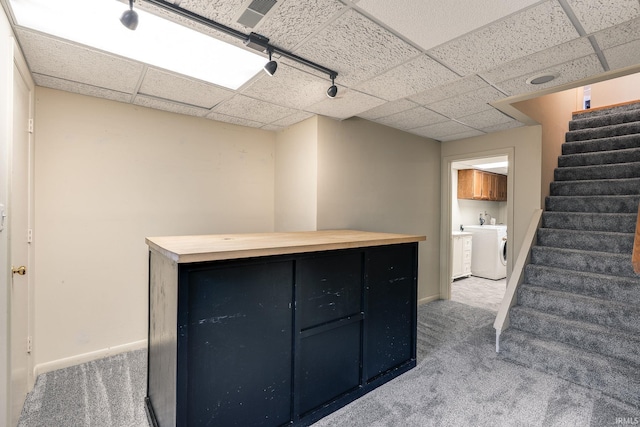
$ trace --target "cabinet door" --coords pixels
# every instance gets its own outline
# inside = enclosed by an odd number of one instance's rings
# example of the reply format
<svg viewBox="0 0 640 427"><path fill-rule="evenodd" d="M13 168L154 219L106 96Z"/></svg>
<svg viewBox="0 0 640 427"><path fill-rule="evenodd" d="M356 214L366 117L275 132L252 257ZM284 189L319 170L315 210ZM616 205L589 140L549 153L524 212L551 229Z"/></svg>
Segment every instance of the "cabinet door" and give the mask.
<svg viewBox="0 0 640 427"><path fill-rule="evenodd" d="M316 254L296 261L296 330L298 335L297 348L295 389L296 393L295 412L302 417L343 394L358 388L360 383L362 312L362 270L363 258L362 251L337 251L321 255Z"/></svg>
<svg viewBox="0 0 640 427"><path fill-rule="evenodd" d="M462 244L463 240L461 236L452 236L452 279L455 279L463 274L463 246Z"/></svg>
<svg viewBox="0 0 640 427"><path fill-rule="evenodd" d="M481 175L482 189L482 193L481 200L491 200L493 192L493 178L492 174L483 172L477 172Z"/></svg>
<svg viewBox="0 0 640 427"><path fill-rule="evenodd" d="M471 275L471 267L472 245L472 236L463 236L463 244L462 269L463 275Z"/></svg>
<svg viewBox="0 0 640 427"><path fill-rule="evenodd" d="M208 263L199 267L186 267L180 271L179 287L177 409L177 426L276 426L288 423L291 418L292 325L293 261L274 262L265 263L235 262L224 264Z"/></svg>
<svg viewBox="0 0 640 427"><path fill-rule="evenodd" d="M417 259L417 244L382 246L368 251L365 278L367 300L366 307L365 366L365 381L370 382L378 376L404 363L415 359L416 351L415 342Z"/></svg>
<svg viewBox="0 0 640 427"><path fill-rule="evenodd" d="M498 200L501 201L506 201L507 199L507 176L503 175L498 175L498 185L497 183L498 191Z"/></svg>
<svg viewBox="0 0 640 427"><path fill-rule="evenodd" d="M480 171L469 169L464 170L458 170L458 199L482 199L482 180Z"/></svg>
<svg viewBox="0 0 640 427"><path fill-rule="evenodd" d="M490 200L495 201L499 200L498 189L498 175L496 174L491 174L491 185Z"/></svg>

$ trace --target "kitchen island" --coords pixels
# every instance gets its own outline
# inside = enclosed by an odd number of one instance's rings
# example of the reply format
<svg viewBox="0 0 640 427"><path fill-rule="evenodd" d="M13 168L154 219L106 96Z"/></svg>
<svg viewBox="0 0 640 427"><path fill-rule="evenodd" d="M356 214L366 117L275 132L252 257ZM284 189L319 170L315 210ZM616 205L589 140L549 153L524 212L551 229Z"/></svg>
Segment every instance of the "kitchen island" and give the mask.
<svg viewBox="0 0 640 427"><path fill-rule="evenodd" d="M160 237L146 239L149 249L149 311L147 413L152 426L257 426L308 425L415 366L418 243L424 236L343 230L327 231Z"/></svg>

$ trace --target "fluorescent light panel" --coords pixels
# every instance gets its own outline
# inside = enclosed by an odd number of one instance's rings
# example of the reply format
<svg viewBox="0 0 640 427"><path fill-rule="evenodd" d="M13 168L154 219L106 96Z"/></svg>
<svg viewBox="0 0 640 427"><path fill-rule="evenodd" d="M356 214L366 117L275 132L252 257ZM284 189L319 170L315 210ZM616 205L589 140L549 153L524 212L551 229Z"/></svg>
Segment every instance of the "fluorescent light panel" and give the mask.
<svg viewBox="0 0 640 427"><path fill-rule="evenodd" d="M134 2L134 8L139 16L139 26L134 32L122 26L119 18L130 6L115 0L9 0L18 25L158 67L231 89L237 89L261 71L266 61L262 56L203 34L136 8Z"/></svg>
<svg viewBox="0 0 640 427"><path fill-rule="evenodd" d="M482 169L488 169L503 168L508 167L508 162L506 161L502 161L504 162L499 162L482 164L478 164L474 165L476 167Z"/></svg>

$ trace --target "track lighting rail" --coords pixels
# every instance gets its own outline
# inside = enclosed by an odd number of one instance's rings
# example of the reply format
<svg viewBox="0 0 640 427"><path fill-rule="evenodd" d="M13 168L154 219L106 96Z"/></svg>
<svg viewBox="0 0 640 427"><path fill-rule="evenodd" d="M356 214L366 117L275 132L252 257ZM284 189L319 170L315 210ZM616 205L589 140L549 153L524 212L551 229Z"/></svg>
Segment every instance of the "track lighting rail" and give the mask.
<svg viewBox="0 0 640 427"><path fill-rule="evenodd" d="M278 54L301 64L326 74L333 80L338 76L337 72L280 48L269 43L269 39L256 33L246 34L217 22L201 16L195 13L163 0L144 0L144 1L169 11L177 15L191 20L241 40L248 46L256 50Z"/></svg>

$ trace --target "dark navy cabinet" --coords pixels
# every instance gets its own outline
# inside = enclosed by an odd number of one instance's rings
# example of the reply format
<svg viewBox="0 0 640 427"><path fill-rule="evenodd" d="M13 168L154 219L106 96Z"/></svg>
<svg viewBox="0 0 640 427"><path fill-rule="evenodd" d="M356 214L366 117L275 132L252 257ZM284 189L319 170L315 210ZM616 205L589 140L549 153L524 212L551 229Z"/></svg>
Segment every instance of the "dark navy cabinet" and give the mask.
<svg viewBox="0 0 640 427"><path fill-rule="evenodd" d="M150 423L160 427L308 425L415 366L416 346L417 242L377 246L232 259L178 263L156 250L150 250L148 390L146 402Z"/></svg>
<svg viewBox="0 0 640 427"><path fill-rule="evenodd" d="M415 342L417 307L415 301L415 265L416 247L411 245L403 245L390 248L372 248L367 251L367 274L365 281L367 288L367 310L365 360L365 381L371 382L381 375L408 360L415 359L416 353Z"/></svg>
<svg viewBox="0 0 640 427"><path fill-rule="evenodd" d="M178 295L178 387L177 391L178 411L177 425L192 426L271 426L289 423L291 406L292 326L291 305L293 294L293 261L276 261L267 263L237 263L190 265L181 268Z"/></svg>
<svg viewBox="0 0 640 427"><path fill-rule="evenodd" d="M297 338L296 365L296 398L297 408L295 412L300 417L350 391L358 389L360 384L361 346L363 311L363 254L359 249L350 251L338 251L302 257L297 261L296 286L296 330Z"/></svg>

